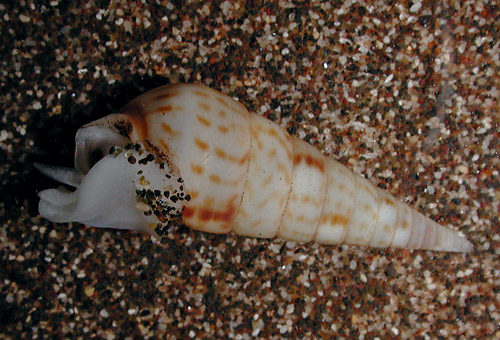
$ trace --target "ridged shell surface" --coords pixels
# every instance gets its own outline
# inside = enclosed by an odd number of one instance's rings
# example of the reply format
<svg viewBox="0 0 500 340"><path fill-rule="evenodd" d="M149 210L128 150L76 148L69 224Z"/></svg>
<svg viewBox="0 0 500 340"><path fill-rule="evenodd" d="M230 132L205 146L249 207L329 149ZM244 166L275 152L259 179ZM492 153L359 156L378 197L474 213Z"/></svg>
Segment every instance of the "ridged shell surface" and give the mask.
<svg viewBox="0 0 500 340"><path fill-rule="evenodd" d="M191 228L212 233L227 233L232 231L241 235L270 238L275 237L296 241L335 244L344 243L377 247L417 248L450 251L472 251L472 244L452 230L443 227L393 197L362 177L354 174L343 165L325 156L313 146L288 134L282 127L254 113L250 113L237 101L205 86L190 84L180 84L160 87L138 97L122 108L121 113L108 116L82 127L80 134L84 151L98 144L102 149L111 143L105 140L87 141L87 136L110 136L120 142L123 135L133 143L138 143L168 165L168 169L182 182L182 193L175 193L182 201L182 207L173 211L181 211L184 223ZM158 196L163 190L166 198L171 194L164 188L157 188ZM100 131L101 127L108 128L110 132ZM160 205L165 210L164 202L160 200ZM93 131L85 131L89 127L94 127ZM152 210L144 209L150 215Z"/></svg>
<svg viewBox="0 0 500 340"><path fill-rule="evenodd" d="M183 216L185 223L194 229L214 233L226 233L231 231L241 202L248 171L251 140L250 122L247 110L239 103L209 88L195 85L175 85L155 89L135 99L125 106L122 110L129 118L134 128L135 138L153 149L158 153L166 155L171 163L176 167L182 176L186 190L192 198L184 207Z"/></svg>

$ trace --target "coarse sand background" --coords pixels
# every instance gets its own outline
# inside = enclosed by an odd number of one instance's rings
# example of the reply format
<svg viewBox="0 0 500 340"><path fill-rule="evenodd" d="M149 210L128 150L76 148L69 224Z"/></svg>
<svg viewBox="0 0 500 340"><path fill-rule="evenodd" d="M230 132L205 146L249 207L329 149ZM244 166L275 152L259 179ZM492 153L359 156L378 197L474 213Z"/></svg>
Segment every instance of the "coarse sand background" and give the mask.
<svg viewBox="0 0 500 340"><path fill-rule="evenodd" d="M0 4L0 87L0 339L206 339L484 339L500 337L500 224L499 157L500 15L497 1L198 1L20 1ZM74 135L79 126L114 111L140 93L160 85L182 82L202 83L240 100L246 107L286 127L291 134L304 139L430 217L463 233L476 247L472 254L460 254L307 244L224 235L207 235L177 225L168 230L165 249L146 235L85 227L79 224L52 224L38 216L36 192L56 184L34 171L33 161L72 167Z"/></svg>

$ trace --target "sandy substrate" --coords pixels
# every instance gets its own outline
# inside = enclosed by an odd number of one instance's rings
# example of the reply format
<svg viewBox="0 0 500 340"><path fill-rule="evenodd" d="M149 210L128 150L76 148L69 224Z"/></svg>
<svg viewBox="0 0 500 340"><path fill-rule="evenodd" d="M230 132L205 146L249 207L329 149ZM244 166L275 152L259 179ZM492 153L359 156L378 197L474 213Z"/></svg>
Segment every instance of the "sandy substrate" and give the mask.
<svg viewBox="0 0 500 340"><path fill-rule="evenodd" d="M441 2L358 2L281 1L201 2L164 1L150 6L146 1L113 2L108 6L88 1L69 6L58 1L26 1L14 5L0 4L1 39L0 212L0 337L4 339L122 339L185 338L348 339L483 339L500 337L500 300L499 173L500 13L495 1ZM38 161L71 167L75 131L83 124L112 112L140 93L160 85L181 82L202 83L240 100L246 107L285 126L291 134L304 139L431 218L464 234L476 247L471 254L450 254L426 251L371 249L346 245L328 246L198 233L181 226L170 229L163 248L147 235L91 228L78 224L52 224L38 216L36 192L56 184L36 173L32 163Z"/></svg>

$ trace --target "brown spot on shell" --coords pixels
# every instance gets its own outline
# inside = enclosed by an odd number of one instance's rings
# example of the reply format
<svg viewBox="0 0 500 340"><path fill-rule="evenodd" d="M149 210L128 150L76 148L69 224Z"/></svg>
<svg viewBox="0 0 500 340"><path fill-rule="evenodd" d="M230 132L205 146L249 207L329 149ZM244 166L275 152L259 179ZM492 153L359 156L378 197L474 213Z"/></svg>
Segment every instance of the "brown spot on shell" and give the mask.
<svg viewBox="0 0 500 340"><path fill-rule="evenodd" d="M172 112L172 105L165 105L167 106L162 106L157 108L156 110L155 108L155 112L166 113L170 112L171 110Z"/></svg>
<svg viewBox="0 0 500 340"><path fill-rule="evenodd" d="M229 161L234 162L238 162L238 158L234 156L231 155L227 155L229 156L227 157Z"/></svg>
<svg viewBox="0 0 500 340"><path fill-rule="evenodd" d="M231 109L231 107L227 102L227 101L220 97L216 97L216 101L218 102L222 105L229 109Z"/></svg>
<svg viewBox="0 0 500 340"><path fill-rule="evenodd" d="M212 221L210 220L217 221L226 222L223 226L226 230L223 231L229 232L231 227L230 222L234 221L234 216L236 212L235 208L233 204L229 204L225 210L214 210L209 208L203 207L198 208L190 207L185 207L182 213L183 217L186 218L192 217L196 214L200 221L205 222ZM203 230L202 227L198 229Z"/></svg>
<svg viewBox="0 0 500 340"><path fill-rule="evenodd" d="M367 193L375 200L379 199L378 198L378 195L376 191L370 186L368 182L364 181L362 183L358 182L359 184L359 189L357 190L363 191ZM359 181L359 178L358 179Z"/></svg>
<svg viewBox="0 0 500 340"><path fill-rule="evenodd" d="M349 222L349 220L347 216L341 215L335 214L337 215L333 215L329 216L330 224L334 225L338 225L339 224L345 226L347 226Z"/></svg>
<svg viewBox="0 0 500 340"><path fill-rule="evenodd" d="M211 121L210 121L207 119L199 115L197 115L197 117L198 121L202 123L204 125L208 127L210 127L212 125Z"/></svg>
<svg viewBox="0 0 500 340"><path fill-rule="evenodd" d="M356 237L355 237L351 239L352 244L363 245L367 244L366 243L365 239L362 237L358 237L360 236Z"/></svg>
<svg viewBox="0 0 500 340"><path fill-rule="evenodd" d="M194 93L194 94L201 97L206 98L210 97L209 96L209 94L203 91L196 90L192 92Z"/></svg>
<svg viewBox="0 0 500 340"><path fill-rule="evenodd" d="M394 207L395 205L393 201L389 199L385 198L384 201L386 204Z"/></svg>
<svg viewBox="0 0 500 340"><path fill-rule="evenodd" d="M218 125L218 130L222 133L227 133L229 130L229 128L225 126L221 126L223 125L219 126Z"/></svg>
<svg viewBox="0 0 500 340"><path fill-rule="evenodd" d="M220 177L217 175L213 174L209 176L209 178L212 182L216 183L220 183L221 181Z"/></svg>
<svg viewBox="0 0 500 340"><path fill-rule="evenodd" d="M273 174L272 173L270 174L264 178L263 183L264 186L266 186L270 184L272 182L273 178Z"/></svg>
<svg viewBox="0 0 500 340"><path fill-rule="evenodd" d="M220 95L218 92L215 98L216 101L226 108L234 112L235 113L242 115L246 115L247 111L245 107L240 103L236 101L232 100L228 100Z"/></svg>
<svg viewBox="0 0 500 340"><path fill-rule="evenodd" d="M243 207L240 207L240 210L238 212L239 217L243 218L241 219L246 219L248 218L248 214L247 213Z"/></svg>
<svg viewBox="0 0 500 340"><path fill-rule="evenodd" d="M257 206L258 211L259 210L264 209L264 208L268 203L269 199L267 198L266 198L260 202Z"/></svg>
<svg viewBox="0 0 500 340"><path fill-rule="evenodd" d="M202 221L206 221L211 220L213 215L213 211L208 209L202 208L201 210L200 208L199 214L198 212L199 217Z"/></svg>
<svg viewBox="0 0 500 340"><path fill-rule="evenodd" d="M207 104L199 102L198 104L198 108L199 107L206 112L210 111L210 106Z"/></svg>
<svg viewBox="0 0 500 340"><path fill-rule="evenodd" d="M140 139L144 140L149 138L149 127L147 123L147 118L148 114L144 111L144 107L139 103L132 101L121 109L120 111L124 114L129 118L134 131Z"/></svg>
<svg viewBox="0 0 500 340"><path fill-rule="evenodd" d="M384 224L383 229L386 234L390 234L394 231L393 230L390 225L386 224Z"/></svg>
<svg viewBox="0 0 500 340"><path fill-rule="evenodd" d="M323 173L325 165L323 159L316 158L311 156L312 155L307 155L305 158L306 164L309 166L317 168L319 171Z"/></svg>
<svg viewBox="0 0 500 340"><path fill-rule="evenodd" d="M243 165L248 161L250 157L250 153L248 151L239 161L240 164Z"/></svg>
<svg viewBox="0 0 500 340"><path fill-rule="evenodd" d="M371 225L369 225L366 223L362 223L359 228L362 231L364 232L362 233L366 233L368 230L370 226ZM361 239L363 239L362 237Z"/></svg>
<svg viewBox="0 0 500 340"><path fill-rule="evenodd" d="M219 148L215 148L215 152L218 157L222 159L226 159L231 162L236 163L238 163L242 165L246 163L249 158L249 152L246 153L243 157L239 158L237 156L229 155L223 150Z"/></svg>
<svg viewBox="0 0 500 340"><path fill-rule="evenodd" d="M162 100L177 96L178 94L178 93L174 91L172 92L166 92L160 94L156 96L153 100Z"/></svg>
<svg viewBox="0 0 500 340"><path fill-rule="evenodd" d="M194 139L195 145L201 149L201 150L206 151L209 149L209 145L205 142L195 137Z"/></svg>
<svg viewBox="0 0 500 340"><path fill-rule="evenodd" d="M286 164L282 162L278 162L277 167L278 171L279 169L279 174L282 174L284 177L285 175L285 183L290 183L291 179L291 174Z"/></svg>
<svg viewBox="0 0 500 340"><path fill-rule="evenodd" d="M226 112L224 110L220 110L219 109L218 114L220 117L225 117L226 116Z"/></svg>
<svg viewBox="0 0 500 340"><path fill-rule="evenodd" d="M199 175L201 175L204 171L203 167L199 165L195 164L191 164L191 168L193 172Z"/></svg>
<svg viewBox="0 0 500 340"><path fill-rule="evenodd" d="M283 138L274 130L276 129L272 127L268 129L268 135L276 139L277 139L281 146L286 150L288 150L290 147L290 143L287 142L289 141L283 140Z"/></svg>
<svg viewBox="0 0 500 340"><path fill-rule="evenodd" d="M164 122L162 122L161 125L162 129L168 134L174 137L178 135L179 135L179 131L176 131L172 129L169 125Z"/></svg>
<svg viewBox="0 0 500 340"><path fill-rule="evenodd" d="M182 212L182 216L185 218L190 218L195 215L195 210L194 208L185 206Z"/></svg>
<svg viewBox="0 0 500 340"><path fill-rule="evenodd" d="M219 148L215 148L215 152L218 157L224 159L228 156L227 155L224 150L223 150Z"/></svg>

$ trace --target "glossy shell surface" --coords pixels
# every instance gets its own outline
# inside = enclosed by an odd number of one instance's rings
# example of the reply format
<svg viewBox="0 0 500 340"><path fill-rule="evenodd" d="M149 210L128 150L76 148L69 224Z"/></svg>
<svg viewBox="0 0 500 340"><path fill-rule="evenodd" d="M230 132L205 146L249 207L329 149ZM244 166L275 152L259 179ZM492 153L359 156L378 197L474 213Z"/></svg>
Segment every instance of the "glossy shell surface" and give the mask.
<svg viewBox="0 0 500 340"><path fill-rule="evenodd" d="M182 216L187 226L199 230L214 233L234 232L241 235L260 237L277 237L297 241L333 244L343 243L381 247L416 248L453 251L472 251L472 244L452 230L442 227L380 189L365 179L354 174L343 165L322 155L315 147L288 134L282 127L254 113L249 112L237 101L205 86L190 84L180 84L160 87L139 96L124 107L119 114L111 115L83 127L104 126L119 132L135 143L139 143L175 170L184 181L184 190L191 198L183 207Z"/></svg>

